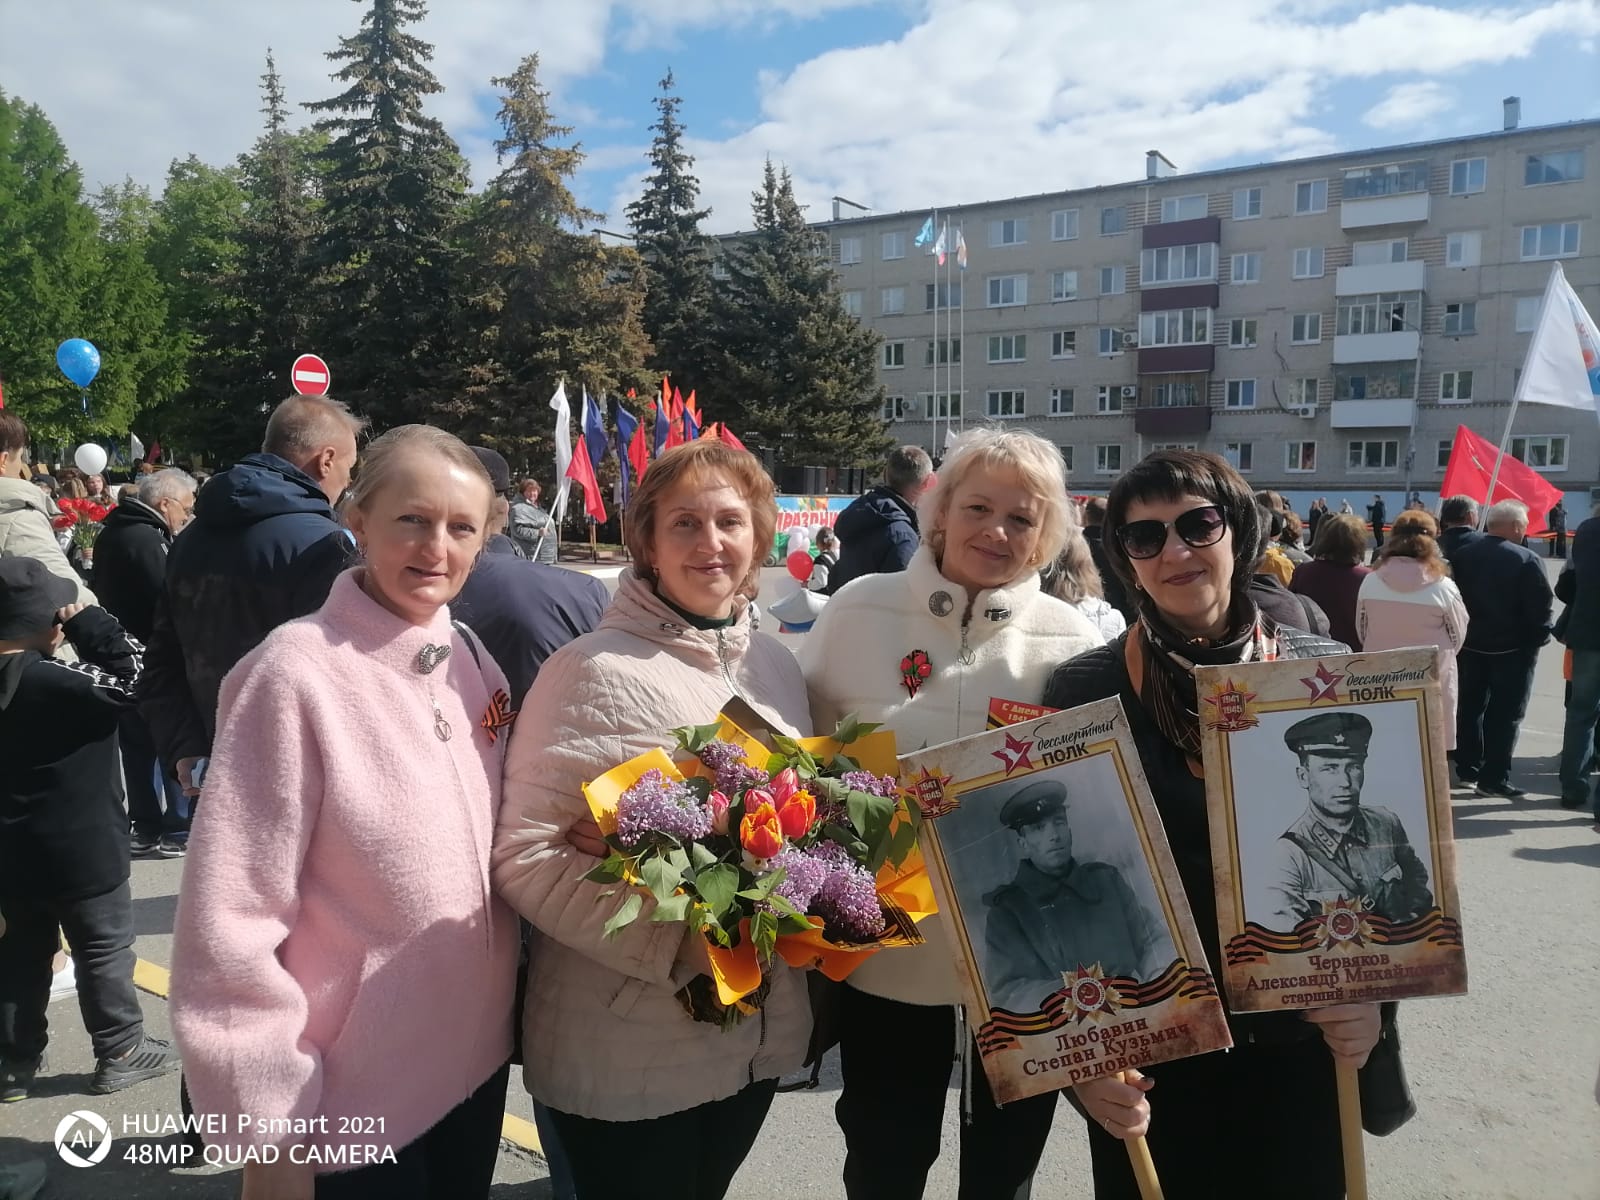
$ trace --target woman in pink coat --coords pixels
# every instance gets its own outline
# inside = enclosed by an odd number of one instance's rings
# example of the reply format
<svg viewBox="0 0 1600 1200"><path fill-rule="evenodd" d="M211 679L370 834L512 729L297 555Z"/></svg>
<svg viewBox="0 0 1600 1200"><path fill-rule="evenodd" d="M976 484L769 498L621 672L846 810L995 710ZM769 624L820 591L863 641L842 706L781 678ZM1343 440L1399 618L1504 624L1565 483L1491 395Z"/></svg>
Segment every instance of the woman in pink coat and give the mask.
<svg viewBox="0 0 1600 1200"><path fill-rule="evenodd" d="M1458 682L1456 655L1464 641L1468 620L1466 608L1437 543L1438 525L1427 511L1406 511L1396 520L1382 548L1377 568L1363 579L1357 600L1356 619L1363 650L1372 651L1433 645L1438 648L1447 748L1454 749Z"/></svg>

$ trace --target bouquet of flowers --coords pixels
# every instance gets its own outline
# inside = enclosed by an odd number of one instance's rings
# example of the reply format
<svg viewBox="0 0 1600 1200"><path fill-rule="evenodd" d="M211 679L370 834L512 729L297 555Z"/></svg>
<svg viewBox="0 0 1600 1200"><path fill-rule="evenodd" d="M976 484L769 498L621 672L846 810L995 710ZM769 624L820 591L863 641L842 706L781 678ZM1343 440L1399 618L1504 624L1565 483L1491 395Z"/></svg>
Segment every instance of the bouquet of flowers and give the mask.
<svg viewBox="0 0 1600 1200"><path fill-rule="evenodd" d="M717 724L675 730L680 760L657 749L623 764L583 787L592 812L613 851L587 878L626 885L627 895L605 927L610 936L642 916L649 897L651 922L684 921L706 941L713 975L698 977L678 996L693 1017L730 1026L759 1009L769 989L768 968L775 952L793 967L814 967L841 980L868 955L887 947L921 943L915 924L936 909L917 842L920 813L899 791L893 736L847 717L829 738L792 739L773 732L765 745L723 715Z"/></svg>

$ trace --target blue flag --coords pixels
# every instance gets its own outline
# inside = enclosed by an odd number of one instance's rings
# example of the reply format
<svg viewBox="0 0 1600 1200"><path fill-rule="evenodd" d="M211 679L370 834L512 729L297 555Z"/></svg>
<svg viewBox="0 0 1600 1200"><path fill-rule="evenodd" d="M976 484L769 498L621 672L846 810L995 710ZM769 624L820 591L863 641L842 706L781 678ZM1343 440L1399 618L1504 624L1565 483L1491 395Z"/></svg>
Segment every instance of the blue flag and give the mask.
<svg viewBox="0 0 1600 1200"><path fill-rule="evenodd" d="M631 479L629 467L629 448L638 426L638 420L619 402L615 407L616 443L616 451L618 459L621 484L620 493L622 505L628 504L631 493Z"/></svg>
<svg viewBox="0 0 1600 1200"><path fill-rule="evenodd" d="M583 392L583 413L582 422L583 434L592 466L597 467L606 455L608 448L608 440L599 407L584 387Z"/></svg>
<svg viewBox="0 0 1600 1200"><path fill-rule="evenodd" d="M928 244L935 237L934 218L930 213L914 240L914 246L921 247Z"/></svg>
<svg viewBox="0 0 1600 1200"><path fill-rule="evenodd" d="M666 398L662 397L656 401L653 437L653 452L656 457L660 456L669 438L671 427Z"/></svg>

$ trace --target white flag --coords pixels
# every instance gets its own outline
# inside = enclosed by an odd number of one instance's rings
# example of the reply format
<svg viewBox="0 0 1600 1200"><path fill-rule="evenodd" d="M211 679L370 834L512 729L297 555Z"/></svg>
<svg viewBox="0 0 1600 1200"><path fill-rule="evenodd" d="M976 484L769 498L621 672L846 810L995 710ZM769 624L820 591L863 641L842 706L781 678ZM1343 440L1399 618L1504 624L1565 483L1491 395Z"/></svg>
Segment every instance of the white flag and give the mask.
<svg viewBox="0 0 1600 1200"><path fill-rule="evenodd" d="M130 461L136 464L142 460L146 452L144 445L136 435L130 431L129 439L130 443Z"/></svg>
<svg viewBox="0 0 1600 1200"><path fill-rule="evenodd" d="M552 518L558 523L563 520L571 483L567 474L572 458L569 405L562 380L558 386L549 403L550 408L556 412L556 418L554 434L557 489L550 510Z"/></svg>
<svg viewBox="0 0 1600 1200"><path fill-rule="evenodd" d="M1554 263L1514 396L1515 403L1545 404L1594 411L1600 418L1600 330L1566 279L1559 263Z"/></svg>

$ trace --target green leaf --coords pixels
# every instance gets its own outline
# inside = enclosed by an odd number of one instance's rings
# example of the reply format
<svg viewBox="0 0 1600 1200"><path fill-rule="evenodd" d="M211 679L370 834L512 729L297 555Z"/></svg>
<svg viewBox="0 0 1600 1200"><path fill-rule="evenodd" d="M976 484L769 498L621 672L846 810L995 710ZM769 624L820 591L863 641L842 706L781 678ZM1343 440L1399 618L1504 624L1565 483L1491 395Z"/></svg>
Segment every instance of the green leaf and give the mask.
<svg viewBox="0 0 1600 1200"><path fill-rule="evenodd" d="M846 806L849 818L860 838L869 847L869 857L877 858L880 865L882 860L881 852L888 838L892 821L899 804L898 799L891 797L882 797L859 791L851 791L847 797Z"/></svg>
<svg viewBox="0 0 1600 1200"><path fill-rule="evenodd" d="M604 925L603 933L606 938L613 938L624 928L635 920L642 906L643 897L637 892L630 892L617 911Z"/></svg>
<svg viewBox="0 0 1600 1200"><path fill-rule="evenodd" d="M916 846L918 839L918 828L910 822L902 822L897 826L888 843L886 857L897 866L901 865Z"/></svg>
<svg viewBox="0 0 1600 1200"><path fill-rule="evenodd" d="M595 882L606 883L620 881L624 876L624 871L626 864L626 860L621 854L613 854L604 859L601 863L585 874L584 879Z"/></svg>
<svg viewBox="0 0 1600 1200"><path fill-rule="evenodd" d="M666 922L681 921L687 919L693 900L687 893L670 896L667 900L659 902L650 919L653 922Z"/></svg>
<svg viewBox="0 0 1600 1200"><path fill-rule="evenodd" d="M686 875L690 869L690 855L683 847L679 846L667 851L665 856L668 862L679 872L680 876Z"/></svg>
<svg viewBox="0 0 1600 1200"><path fill-rule="evenodd" d="M673 730L679 746L689 753L697 755L710 742L717 739L721 727L719 722L707 725L682 727Z"/></svg>
<svg viewBox="0 0 1600 1200"><path fill-rule="evenodd" d="M830 737L844 745L852 743L882 727L882 723L869 723L859 721L856 714L850 713L843 716Z"/></svg>
<svg viewBox="0 0 1600 1200"><path fill-rule="evenodd" d="M697 872L718 862L717 856L703 844L698 842L692 842L688 849L691 866Z"/></svg>
<svg viewBox="0 0 1600 1200"><path fill-rule="evenodd" d="M697 797L700 803L705 803L712 789L712 781L704 776L694 776L684 781L684 787Z"/></svg>
<svg viewBox="0 0 1600 1200"><path fill-rule="evenodd" d="M763 910L758 910L751 917L751 937L758 961L764 964L771 959L775 946L778 929L778 919L773 913Z"/></svg>
<svg viewBox="0 0 1600 1200"><path fill-rule="evenodd" d="M739 889L740 871L730 864L717 863L698 872L695 878L695 886L704 902L720 917L736 904L736 896Z"/></svg>
<svg viewBox="0 0 1600 1200"><path fill-rule="evenodd" d="M673 895L682 882L683 874L666 856L652 856L644 861L640 869L641 878L658 902L664 902Z"/></svg>
<svg viewBox="0 0 1600 1200"><path fill-rule="evenodd" d="M778 885L782 883L786 876L786 871L779 867L755 879L751 886L736 893L739 897L755 901L759 901L767 899Z"/></svg>

